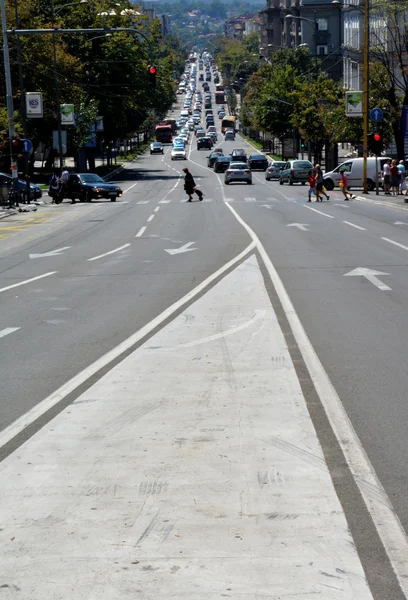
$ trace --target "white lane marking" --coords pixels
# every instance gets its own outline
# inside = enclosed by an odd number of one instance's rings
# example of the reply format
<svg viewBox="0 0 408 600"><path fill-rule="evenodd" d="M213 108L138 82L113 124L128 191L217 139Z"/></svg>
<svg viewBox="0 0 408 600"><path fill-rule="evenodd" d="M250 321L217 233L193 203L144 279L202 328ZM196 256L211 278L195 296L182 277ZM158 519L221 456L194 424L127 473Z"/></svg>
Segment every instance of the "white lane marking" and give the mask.
<svg viewBox="0 0 408 600"><path fill-rule="evenodd" d="M147 200L140 200L142 201L138 201L136 204L140 205L144 205L149 203L151 201Z"/></svg>
<svg viewBox="0 0 408 600"><path fill-rule="evenodd" d="M309 224L295 223L290 223L292 224L288 224L287 227L295 227L299 229L299 230L306 231L310 231L306 228L309 227Z"/></svg>
<svg viewBox="0 0 408 600"><path fill-rule="evenodd" d="M251 319L244 323L238 326L232 327L229 330L219 333L184 344L180 344L174 348L186 348L191 347L202 344L232 335L240 331L249 327L256 322L261 319L265 318L266 310L256 310L254 315Z"/></svg>
<svg viewBox="0 0 408 600"><path fill-rule="evenodd" d="M123 194L127 193L129 191L137 185L138 185L138 182L135 183L130 186L130 187L125 190L124 190Z"/></svg>
<svg viewBox="0 0 408 600"><path fill-rule="evenodd" d="M29 258L31 259L38 258L43 258L57 256L61 255L61 253L70 248L72 247L61 247L63 248L56 249L48 252L35 254L29 254Z"/></svg>
<svg viewBox="0 0 408 600"><path fill-rule="evenodd" d="M395 225L408 225L408 222L404 222L398 221L393 224Z"/></svg>
<svg viewBox="0 0 408 600"><path fill-rule="evenodd" d="M196 243L197 242L188 242L179 248L175 249L165 249L165 251L171 255L174 255L192 251L197 250L197 248L192 248L190 247Z"/></svg>
<svg viewBox="0 0 408 600"><path fill-rule="evenodd" d="M224 202L232 202L235 200L232 198L224 198Z"/></svg>
<svg viewBox="0 0 408 600"><path fill-rule="evenodd" d="M132 244L128 243L123 245L122 246L115 249L107 252L103 254L87 259L87 261L94 261L109 255L111 255L120 251L126 248Z"/></svg>
<svg viewBox="0 0 408 600"><path fill-rule="evenodd" d="M408 247L402 244L385 237L382 237L381 239L401 248L408 251Z"/></svg>
<svg viewBox="0 0 408 600"><path fill-rule="evenodd" d="M348 225L360 230L365 231L366 231L366 228L361 227L353 223L347 221L343 221L343 223L348 224Z"/></svg>
<svg viewBox="0 0 408 600"><path fill-rule="evenodd" d="M57 271L52 271L54 272L49 272L42 275L37 276L23 281L18 283L14 284L1 288L0 289L0 293L4 291L18 287L40 279L48 277L53 275L57 273Z"/></svg>
<svg viewBox="0 0 408 600"><path fill-rule="evenodd" d="M343 275L344 276L351 276L351 277L355 276L364 277L380 290L385 291L390 291L393 289L382 283L378 278L377 275L389 275L389 273L382 272L363 267L359 267Z"/></svg>
<svg viewBox="0 0 408 600"><path fill-rule="evenodd" d="M332 203L333 206L349 209L350 207L350 205L348 204Z"/></svg>
<svg viewBox="0 0 408 600"><path fill-rule="evenodd" d="M0 338L4 337L22 328L18 327L8 327L10 328L6 328L0 331Z"/></svg>
<svg viewBox="0 0 408 600"><path fill-rule="evenodd" d="M227 204L229 209L251 237L267 269L290 325L291 329L331 425L351 471L380 537L403 592L408 598L408 538L380 481L357 435L338 394L315 351L298 316L280 277L269 256L255 233L239 215L231 205Z"/></svg>
<svg viewBox="0 0 408 600"><path fill-rule="evenodd" d="M156 207L154 210L154 212L158 212L160 209L160 207Z"/></svg>
<svg viewBox="0 0 408 600"><path fill-rule="evenodd" d="M46 398L0 432L0 449L2 447L36 420L99 371L128 350L183 307L197 296L222 275L254 250L256 244L252 242L242 252L221 267L192 290L174 303L151 321L110 351L90 365Z"/></svg>
<svg viewBox="0 0 408 600"><path fill-rule="evenodd" d="M273 207L269 205L263 204L265 205L261 205L261 207L264 207L268 209L273 209Z"/></svg>
<svg viewBox="0 0 408 600"><path fill-rule="evenodd" d="M154 218L155 216L153 213L152 216L151 214L147 220L147 222L151 222Z"/></svg>
<svg viewBox="0 0 408 600"><path fill-rule="evenodd" d="M256 202L256 198L252 197L246 197L244 198L245 202Z"/></svg>
<svg viewBox="0 0 408 600"><path fill-rule="evenodd" d="M159 201L159 204L166 204L171 202L171 200L166 200L162 199L164 200Z"/></svg>
<svg viewBox="0 0 408 600"><path fill-rule="evenodd" d="M319 214L329 218L336 218L333 216L328 214L309 206L303 205L304 207L305 208L313 211Z"/></svg>
<svg viewBox="0 0 408 600"><path fill-rule="evenodd" d="M136 238L141 237L146 230L147 227L145 225L144 228L143 226L135 236Z"/></svg>

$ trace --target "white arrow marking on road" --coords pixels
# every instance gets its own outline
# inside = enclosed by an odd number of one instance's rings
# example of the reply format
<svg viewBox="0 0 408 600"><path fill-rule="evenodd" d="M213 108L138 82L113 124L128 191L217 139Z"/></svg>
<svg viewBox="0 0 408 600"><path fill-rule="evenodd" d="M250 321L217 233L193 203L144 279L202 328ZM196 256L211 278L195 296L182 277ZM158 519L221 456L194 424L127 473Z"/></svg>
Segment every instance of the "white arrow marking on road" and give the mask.
<svg viewBox="0 0 408 600"><path fill-rule="evenodd" d="M29 257L31 259L38 258L51 257L60 255L62 252L70 248L71 247L63 247L58 249L44 253L34 254L30 254Z"/></svg>
<svg viewBox="0 0 408 600"><path fill-rule="evenodd" d="M269 205L263 204L265 205L261 205L261 207L266 207L264 208L272 209L273 207Z"/></svg>
<svg viewBox="0 0 408 600"><path fill-rule="evenodd" d="M290 224L288 224L287 227L296 227L303 231L308 231L307 227L309 226L308 224L294 223Z"/></svg>
<svg viewBox="0 0 408 600"><path fill-rule="evenodd" d="M393 289L391 288L381 282L377 277L377 275L388 275L390 274L374 270L367 268L359 267L343 275L345 276L359 276L366 277L368 281L369 281L379 289L383 291L389 291Z"/></svg>
<svg viewBox="0 0 408 600"><path fill-rule="evenodd" d="M4 337L20 329L20 327L10 327L0 331L0 338Z"/></svg>
<svg viewBox="0 0 408 600"><path fill-rule="evenodd" d="M191 251L197 250L197 248L190 248L195 242L189 242L177 249L165 249L165 251L171 255L173 255Z"/></svg>

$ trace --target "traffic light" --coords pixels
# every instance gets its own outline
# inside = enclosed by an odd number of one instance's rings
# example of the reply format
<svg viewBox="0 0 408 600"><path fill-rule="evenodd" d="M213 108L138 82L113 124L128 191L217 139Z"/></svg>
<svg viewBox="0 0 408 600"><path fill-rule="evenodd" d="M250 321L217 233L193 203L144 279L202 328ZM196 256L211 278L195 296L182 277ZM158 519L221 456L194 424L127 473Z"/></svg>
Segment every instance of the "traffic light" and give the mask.
<svg viewBox="0 0 408 600"><path fill-rule="evenodd" d="M150 65L148 68L149 80L151 86L155 88L156 82L157 68L153 65Z"/></svg>
<svg viewBox="0 0 408 600"><path fill-rule="evenodd" d="M19 155L23 154L24 150L24 139L14 138L12 140L12 151L14 155Z"/></svg>
<svg viewBox="0 0 408 600"><path fill-rule="evenodd" d="M269 110L270 109L273 107L273 102L272 98L268 97L266 102L266 106Z"/></svg>
<svg viewBox="0 0 408 600"><path fill-rule="evenodd" d="M368 146L371 152L377 156L380 156L382 152L383 147L383 143L382 134L378 132L374 132L368 135Z"/></svg>
<svg viewBox="0 0 408 600"><path fill-rule="evenodd" d="M305 141L303 140L301 140L301 147L303 151L305 148Z"/></svg>

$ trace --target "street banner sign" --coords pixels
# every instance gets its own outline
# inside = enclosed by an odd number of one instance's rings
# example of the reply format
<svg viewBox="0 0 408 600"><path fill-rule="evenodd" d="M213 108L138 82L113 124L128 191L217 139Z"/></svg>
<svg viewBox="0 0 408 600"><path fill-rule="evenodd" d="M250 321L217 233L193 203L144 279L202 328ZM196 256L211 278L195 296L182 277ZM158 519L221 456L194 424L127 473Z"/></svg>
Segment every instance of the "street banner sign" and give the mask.
<svg viewBox="0 0 408 600"><path fill-rule="evenodd" d="M70 125L75 125L75 120L74 105L72 104L61 104L60 107L61 120L61 124Z"/></svg>
<svg viewBox="0 0 408 600"><path fill-rule="evenodd" d="M370 111L370 119L376 122L380 121L383 117L383 113L382 109L379 108L375 108Z"/></svg>
<svg viewBox="0 0 408 600"><path fill-rule="evenodd" d="M346 92L346 116L351 117L359 117L363 116L363 92L359 91L355 91L351 92Z"/></svg>
<svg viewBox="0 0 408 600"><path fill-rule="evenodd" d="M26 92L25 96L26 104L26 116L29 118L43 118L43 107L42 92Z"/></svg>

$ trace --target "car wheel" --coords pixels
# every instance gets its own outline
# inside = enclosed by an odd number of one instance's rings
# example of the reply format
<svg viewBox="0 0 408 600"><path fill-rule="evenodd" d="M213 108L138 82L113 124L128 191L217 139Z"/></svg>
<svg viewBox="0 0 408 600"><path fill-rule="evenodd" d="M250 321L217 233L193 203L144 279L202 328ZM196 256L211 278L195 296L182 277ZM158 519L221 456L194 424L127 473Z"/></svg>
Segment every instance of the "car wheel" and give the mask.
<svg viewBox="0 0 408 600"><path fill-rule="evenodd" d="M113 196L115 197L111 197L111 202L116 202L117 196Z"/></svg>
<svg viewBox="0 0 408 600"><path fill-rule="evenodd" d="M282 185L283 185L283 179L281 178L279 178L279 184Z"/></svg>
<svg viewBox="0 0 408 600"><path fill-rule="evenodd" d="M324 187L327 189L325 190L332 191L334 188L334 184L332 180L331 179L327 179L323 181L324 185Z"/></svg>
<svg viewBox="0 0 408 600"><path fill-rule="evenodd" d="M293 182L291 178L289 178L289 185L292 186L293 186Z"/></svg>
<svg viewBox="0 0 408 600"><path fill-rule="evenodd" d="M250 184L248 185L252 184L252 181L247 181L247 184Z"/></svg>
<svg viewBox="0 0 408 600"><path fill-rule="evenodd" d="M230 182L229 181L225 181L225 185L229 185Z"/></svg>
<svg viewBox="0 0 408 600"><path fill-rule="evenodd" d="M87 200L86 192L82 192L84 193L79 197L79 201L82 202L86 202ZM71 196L71 201L75 200L74 199L74 196Z"/></svg>
<svg viewBox="0 0 408 600"><path fill-rule="evenodd" d="M92 199L92 195L91 192L88 192L86 196L86 201L89 203L91 203Z"/></svg>
<svg viewBox="0 0 408 600"><path fill-rule="evenodd" d="M305 182L301 182L302 186L306 185L305 184Z"/></svg>
<svg viewBox="0 0 408 600"><path fill-rule="evenodd" d="M370 192L375 190L375 186L374 182L370 179L367 179L367 188Z"/></svg>
<svg viewBox="0 0 408 600"><path fill-rule="evenodd" d="M265 176L266 181L270 181L270 178L266 177Z"/></svg>

